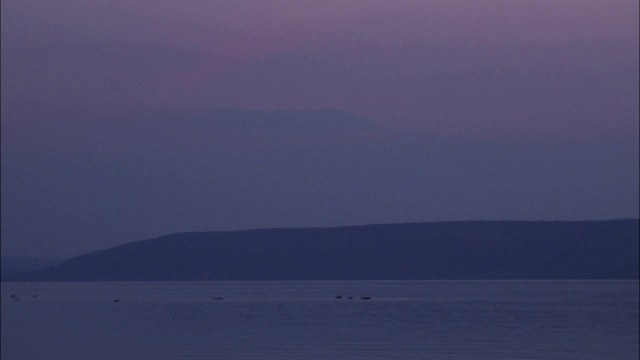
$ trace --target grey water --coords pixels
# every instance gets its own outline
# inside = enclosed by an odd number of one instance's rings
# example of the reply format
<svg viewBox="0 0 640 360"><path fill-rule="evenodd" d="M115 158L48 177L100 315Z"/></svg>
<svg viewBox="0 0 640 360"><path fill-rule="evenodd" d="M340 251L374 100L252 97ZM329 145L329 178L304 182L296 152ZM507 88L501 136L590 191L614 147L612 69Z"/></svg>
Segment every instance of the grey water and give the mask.
<svg viewBox="0 0 640 360"><path fill-rule="evenodd" d="M639 281L351 281L271 282L1 283L1 356L2 360L21 359L478 359L639 359Z"/></svg>

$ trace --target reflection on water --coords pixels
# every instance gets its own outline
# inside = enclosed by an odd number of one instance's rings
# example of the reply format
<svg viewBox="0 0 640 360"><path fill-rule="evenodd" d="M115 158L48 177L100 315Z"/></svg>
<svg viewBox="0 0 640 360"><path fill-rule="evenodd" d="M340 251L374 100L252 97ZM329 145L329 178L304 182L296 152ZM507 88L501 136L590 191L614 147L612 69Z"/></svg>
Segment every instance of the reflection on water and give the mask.
<svg viewBox="0 0 640 360"><path fill-rule="evenodd" d="M413 281L409 282L206 282L130 283L2 283L2 359L342 359L470 359L637 359L639 354L638 337L638 281L525 281L463 282Z"/></svg>

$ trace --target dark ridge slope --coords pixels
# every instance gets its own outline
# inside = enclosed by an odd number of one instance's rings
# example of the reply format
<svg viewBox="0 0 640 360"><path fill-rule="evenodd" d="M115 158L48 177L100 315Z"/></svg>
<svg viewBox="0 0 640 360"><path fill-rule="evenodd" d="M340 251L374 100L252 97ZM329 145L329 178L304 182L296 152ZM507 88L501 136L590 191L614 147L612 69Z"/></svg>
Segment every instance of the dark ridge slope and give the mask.
<svg viewBox="0 0 640 360"><path fill-rule="evenodd" d="M44 270L7 276L3 281L173 281L196 280L319 280L474 279L638 279L639 223L638 219L604 221L549 222L493 221L423 223L357 226L330 228L269 229L228 232L181 233L133 243L72 258L62 264Z"/></svg>
<svg viewBox="0 0 640 360"><path fill-rule="evenodd" d="M41 270L56 265L60 264L66 259L58 258L27 257L2 257L0 260L0 274L5 275L22 272Z"/></svg>

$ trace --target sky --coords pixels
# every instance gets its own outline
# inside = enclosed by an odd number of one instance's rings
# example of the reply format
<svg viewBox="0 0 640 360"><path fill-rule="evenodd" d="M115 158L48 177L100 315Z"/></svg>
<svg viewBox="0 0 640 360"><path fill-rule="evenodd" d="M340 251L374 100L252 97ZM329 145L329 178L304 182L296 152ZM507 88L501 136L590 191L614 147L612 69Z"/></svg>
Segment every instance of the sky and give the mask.
<svg viewBox="0 0 640 360"><path fill-rule="evenodd" d="M577 220L639 217L639 71L638 0L443 1L246 0L111 0L2 0L1 5L1 235L3 256L69 257L130 242L178 232L464 220Z"/></svg>

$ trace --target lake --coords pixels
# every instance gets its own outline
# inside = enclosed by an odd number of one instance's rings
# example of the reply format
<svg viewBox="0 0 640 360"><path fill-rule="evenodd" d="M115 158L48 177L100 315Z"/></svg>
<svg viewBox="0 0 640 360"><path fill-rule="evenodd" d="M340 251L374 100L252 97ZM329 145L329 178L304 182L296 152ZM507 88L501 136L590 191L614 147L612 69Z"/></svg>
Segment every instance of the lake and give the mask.
<svg viewBox="0 0 640 360"><path fill-rule="evenodd" d="M1 356L3 360L20 359L557 359L639 359L639 281L343 281L281 282L173 282L1 283Z"/></svg>

